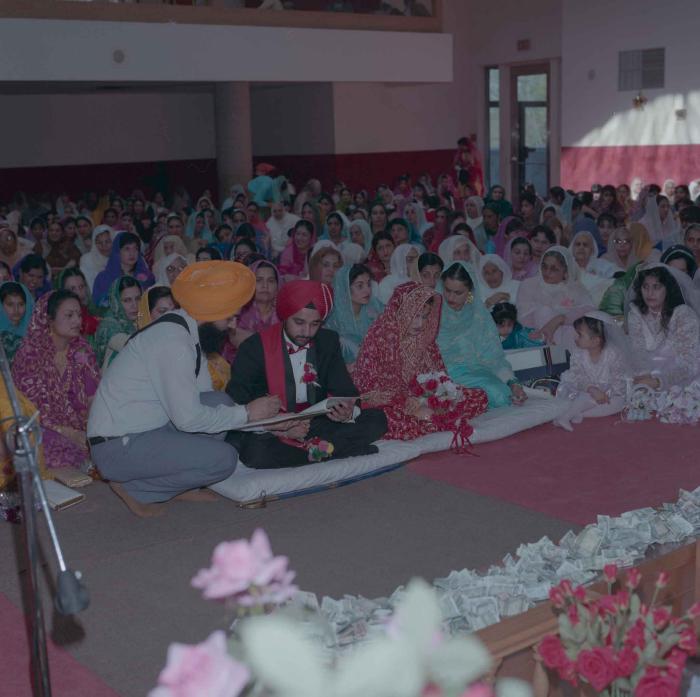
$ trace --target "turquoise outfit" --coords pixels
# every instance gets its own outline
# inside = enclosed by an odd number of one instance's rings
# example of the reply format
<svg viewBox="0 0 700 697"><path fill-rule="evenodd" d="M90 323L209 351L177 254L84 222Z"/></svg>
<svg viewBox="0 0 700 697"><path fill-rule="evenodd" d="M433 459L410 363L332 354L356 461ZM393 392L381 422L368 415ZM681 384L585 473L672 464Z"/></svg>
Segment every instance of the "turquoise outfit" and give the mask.
<svg viewBox="0 0 700 697"><path fill-rule="evenodd" d="M24 315L18 325L13 325L9 319L2 303L0 303L0 335L8 360L12 363L15 355L20 346L28 328L31 318L34 305L34 299L28 289L23 285L14 281L13 284L20 285L23 292L26 306ZM2 283L0 288L6 284Z"/></svg>
<svg viewBox="0 0 700 697"><path fill-rule="evenodd" d="M537 347L542 347L545 345L543 341L531 339L528 335L536 330L532 328L524 327L517 321L513 330L501 343L503 350L519 349Z"/></svg>
<svg viewBox="0 0 700 697"><path fill-rule="evenodd" d="M252 199L259 207L265 207L269 206L271 202L275 202L279 201L279 191L272 178L266 175L258 175L248 183L247 187L253 196Z"/></svg>
<svg viewBox="0 0 700 697"><path fill-rule="evenodd" d="M440 328L437 340L448 374L455 382L469 388L482 388L487 394L489 408L511 405L511 389L506 383L515 377L506 357L494 321L481 300L473 270L466 262L456 261L447 268L460 264L469 274L474 285L472 302L464 305L461 310L456 311L449 307L446 301L442 303Z"/></svg>
<svg viewBox="0 0 700 697"><path fill-rule="evenodd" d="M359 316L354 315L350 294L349 277L351 266L344 266L336 272L333 283L334 289L334 301L333 308L324 326L338 333L340 340L342 355L345 363L354 363L357 358L360 346L372 324L383 311L383 305L379 300L372 296L368 304L361 306Z"/></svg>

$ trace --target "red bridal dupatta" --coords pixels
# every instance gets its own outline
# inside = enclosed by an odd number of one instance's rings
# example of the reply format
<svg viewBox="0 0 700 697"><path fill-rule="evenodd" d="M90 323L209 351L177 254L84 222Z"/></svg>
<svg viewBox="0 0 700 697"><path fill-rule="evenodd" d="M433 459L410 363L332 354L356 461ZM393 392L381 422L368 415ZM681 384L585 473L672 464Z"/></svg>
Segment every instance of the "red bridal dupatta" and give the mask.
<svg viewBox="0 0 700 697"><path fill-rule="evenodd" d="M447 372L436 341L439 326L442 297L432 289L411 281L396 287L384 312L370 328L361 346L353 373L353 380L365 399L368 406L382 407L388 419L387 439L410 440L426 434L448 429L461 437L457 440L466 440L473 431L467 420L487 410L487 394L481 389L463 389L463 398L459 404L459 417L449 424L435 418L425 420L415 417L417 402L413 395L417 376L421 374ZM416 337L409 334L411 324L416 316L432 298L431 309L420 334Z"/></svg>

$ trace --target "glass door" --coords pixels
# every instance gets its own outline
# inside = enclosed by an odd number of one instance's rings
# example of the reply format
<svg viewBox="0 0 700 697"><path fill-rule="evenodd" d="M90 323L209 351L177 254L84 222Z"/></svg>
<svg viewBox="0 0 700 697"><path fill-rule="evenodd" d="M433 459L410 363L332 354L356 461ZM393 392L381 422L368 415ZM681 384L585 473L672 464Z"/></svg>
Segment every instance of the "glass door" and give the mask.
<svg viewBox="0 0 700 697"><path fill-rule="evenodd" d="M540 66L521 66L512 68L511 96L512 112L512 135L511 152L513 197L517 198L524 186L533 185L537 193L545 197L549 188L549 84L548 65Z"/></svg>

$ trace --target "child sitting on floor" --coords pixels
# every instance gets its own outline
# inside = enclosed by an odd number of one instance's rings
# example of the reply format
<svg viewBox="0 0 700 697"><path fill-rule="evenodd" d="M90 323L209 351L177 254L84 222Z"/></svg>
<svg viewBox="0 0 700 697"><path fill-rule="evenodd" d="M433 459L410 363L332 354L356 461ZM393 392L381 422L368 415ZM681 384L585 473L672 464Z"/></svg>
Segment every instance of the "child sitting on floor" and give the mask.
<svg viewBox="0 0 700 697"><path fill-rule="evenodd" d="M625 349L625 335L610 316L600 311L592 311L572 323L576 333L575 343L577 347L571 355L570 368L562 374L556 398L568 401L569 407L552 423L572 432L572 423L580 423L584 417L598 417L611 415L620 412L625 404L626 383L625 378L628 373L627 358L629 354Z"/></svg>
<svg viewBox="0 0 700 697"><path fill-rule="evenodd" d="M517 310L515 306L508 302L502 302L494 305L491 314L498 328L498 332L502 343L503 350L537 347L544 346L544 342L530 338L530 333L536 331L532 328L523 327L517 320Z"/></svg>

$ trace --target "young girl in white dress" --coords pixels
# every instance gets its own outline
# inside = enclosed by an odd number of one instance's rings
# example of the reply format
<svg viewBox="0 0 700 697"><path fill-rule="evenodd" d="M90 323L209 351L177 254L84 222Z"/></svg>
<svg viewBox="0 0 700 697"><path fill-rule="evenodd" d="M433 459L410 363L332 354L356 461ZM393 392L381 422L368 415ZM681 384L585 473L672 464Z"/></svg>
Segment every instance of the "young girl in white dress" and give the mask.
<svg viewBox="0 0 700 697"><path fill-rule="evenodd" d="M575 342L576 346L571 355L570 368L562 374L556 398L568 401L568 408L552 423L573 432L572 424L580 423L585 417L600 417L619 413L625 407L626 378L630 371L628 367L628 353L625 349L624 334L608 314L598 311L591 311L574 321L573 326L576 333Z"/></svg>

